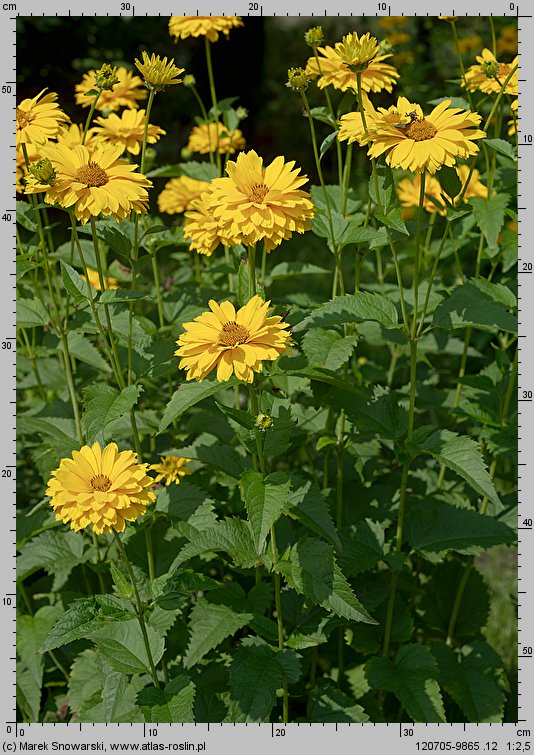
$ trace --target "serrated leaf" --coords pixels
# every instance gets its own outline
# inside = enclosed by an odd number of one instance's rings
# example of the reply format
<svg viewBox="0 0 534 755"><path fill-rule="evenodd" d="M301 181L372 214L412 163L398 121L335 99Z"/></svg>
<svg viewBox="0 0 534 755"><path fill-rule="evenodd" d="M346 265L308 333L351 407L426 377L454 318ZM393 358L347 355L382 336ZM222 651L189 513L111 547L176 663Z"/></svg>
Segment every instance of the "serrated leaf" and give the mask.
<svg viewBox="0 0 534 755"><path fill-rule="evenodd" d="M258 555L262 552L267 536L271 528L279 518L287 504L291 483L289 476L284 472L276 472L269 475L264 479L260 473L252 470L245 470L240 479L240 483L243 494L243 498L253 533Z"/></svg>
<svg viewBox="0 0 534 755"><path fill-rule="evenodd" d="M298 331L316 327L328 327L345 324L360 322L369 320L378 322L388 328L399 328L397 311L394 304L388 298L376 293L360 292L356 294L350 294L339 296L315 309L311 314L295 326L293 330Z"/></svg>
<svg viewBox="0 0 534 755"><path fill-rule="evenodd" d="M328 502L319 489L311 481L307 481L302 484L299 476L292 478L294 490L289 493L285 510L288 515L298 520L311 530L331 543L337 548L341 548L341 543L329 509Z"/></svg>
<svg viewBox="0 0 534 755"><path fill-rule="evenodd" d="M409 235L409 232L406 227L404 220L402 216L402 212L400 207L391 207L386 214L378 211L375 212L375 217L383 224L405 235Z"/></svg>
<svg viewBox="0 0 534 755"><path fill-rule="evenodd" d="M358 337L355 335L343 336L336 331L319 328L315 328L307 332L302 341L302 348L309 362L312 366L325 368L334 371L338 370L350 357L358 342Z"/></svg>
<svg viewBox="0 0 534 755"><path fill-rule="evenodd" d="M197 180L209 182L214 178L218 177L219 174L216 166L206 162L189 161L189 162L177 164L181 174Z"/></svg>
<svg viewBox="0 0 534 755"><path fill-rule="evenodd" d="M30 232L36 233L38 229L34 211L31 205L27 202L16 200L16 216L17 222Z"/></svg>
<svg viewBox="0 0 534 755"><path fill-rule="evenodd" d="M253 615L249 613L237 613L224 604L212 604L199 597L191 613L189 622L190 640L183 660L185 668L190 668L197 664L206 654L216 647L225 639L234 634L253 619Z"/></svg>
<svg viewBox="0 0 534 755"><path fill-rule="evenodd" d="M89 440L100 434L105 435L107 426L112 422L119 419L130 411L137 402L143 389L138 385L131 385L119 391L111 386L100 383L95 383L83 389L83 395L85 410L83 417L83 425Z"/></svg>
<svg viewBox="0 0 534 755"><path fill-rule="evenodd" d="M269 274L270 280L275 280L287 278L291 278L295 275L321 275L328 274L329 271L314 264L297 261L290 261L286 262L281 262L274 267Z"/></svg>
<svg viewBox="0 0 534 755"><path fill-rule="evenodd" d="M244 568L251 567L257 563L258 559L250 523L236 517L218 521L214 526L201 532L196 531L174 560L171 569L177 567L186 561L195 556L211 552L222 551L227 553L235 564Z"/></svg>
<svg viewBox="0 0 534 755"><path fill-rule="evenodd" d="M132 617L131 611L126 609L127 605L114 596L98 595L76 600L71 604L49 632L41 650L43 652L54 649L80 638L87 637L90 632L110 622L123 622L130 621Z"/></svg>
<svg viewBox="0 0 534 755"><path fill-rule="evenodd" d="M450 198L451 202L455 197L459 195L462 189L462 183L455 168L453 167L443 166L439 172L439 181L446 195Z"/></svg>
<svg viewBox="0 0 534 755"><path fill-rule="evenodd" d="M499 154L515 162L517 161L517 150L511 143L499 138L492 139L484 139L484 145Z"/></svg>
<svg viewBox="0 0 534 755"><path fill-rule="evenodd" d="M17 560L17 579L24 579L39 569L43 569L49 574L54 576L53 590L57 590L65 584L73 568L87 561L90 555L85 542L76 532L64 532L57 530L46 531L40 534L20 547L20 554Z"/></svg>
<svg viewBox="0 0 534 755"><path fill-rule="evenodd" d="M119 565L112 561L110 565L110 570L113 581L119 592L122 596L129 599L133 594L133 589L128 578L123 572Z"/></svg>
<svg viewBox="0 0 534 755"><path fill-rule="evenodd" d="M63 283L67 291L72 297L75 304L81 304L93 299L91 288L75 269L62 260L60 260L61 272Z"/></svg>
<svg viewBox="0 0 534 755"><path fill-rule="evenodd" d="M446 429L434 432L419 443L414 444L418 451L429 454L434 457L437 461L453 471L465 480L472 488L498 506L500 505L500 499L496 492L492 481L485 464L478 444L472 439L466 436L461 436Z"/></svg>
<svg viewBox="0 0 534 755"><path fill-rule="evenodd" d="M357 574L371 570L384 556L384 529L380 524L368 518L340 531L339 536L342 544L338 557L339 566L348 577Z"/></svg>
<svg viewBox="0 0 534 755"><path fill-rule="evenodd" d="M361 723L369 721L369 717L361 706L343 692L331 684L328 684L312 692L308 701L307 710L307 719L312 723Z"/></svg>
<svg viewBox="0 0 534 755"><path fill-rule="evenodd" d="M405 531L408 541L413 548L424 551L464 550L474 547L484 549L501 544L513 544L517 540L514 531L504 523L492 517L481 514L474 510L456 507L437 500L427 500L418 502L410 502L406 512Z"/></svg>
<svg viewBox="0 0 534 755"><path fill-rule="evenodd" d="M243 644L235 653L229 668L230 707L228 720L240 723L262 722L266 720L275 702L275 692L285 684L296 682L300 675L299 656L292 650L273 651L268 645L252 644Z"/></svg>
<svg viewBox="0 0 534 755"><path fill-rule="evenodd" d="M510 197L505 194L497 194L485 198L481 197L473 197L469 200L473 208L475 217L480 228L487 242L491 257L498 252L498 237L504 224L505 214L505 210L510 201Z"/></svg>
<svg viewBox="0 0 534 755"><path fill-rule="evenodd" d="M486 642L477 641L470 645L465 645L457 652L444 643L433 644L431 650L437 662L439 670L439 682L461 709L470 723L502 723L505 698L502 663L500 657Z"/></svg>
<svg viewBox="0 0 534 755"><path fill-rule="evenodd" d="M129 302L147 299L150 298L148 294L135 290L125 289L109 289L102 292L98 300L98 304L111 304L125 302Z"/></svg>
<svg viewBox="0 0 534 755"><path fill-rule="evenodd" d="M397 439L403 437L407 430L407 411L399 405L396 394L385 388L377 387L374 396L370 398L364 397L356 392L335 387L321 391L319 395L323 404L345 410L347 415L361 434L373 433L384 439Z"/></svg>
<svg viewBox="0 0 534 755"><path fill-rule="evenodd" d="M472 327L494 330L498 329L513 333L517 332L517 318L508 312L505 307L486 292L472 282L467 282L455 288L449 296L441 301L435 309L432 326L451 329L457 328Z"/></svg>
<svg viewBox="0 0 534 755"><path fill-rule="evenodd" d="M194 704L196 691L195 684L186 676L180 675L173 678L162 690L155 687L147 687L139 692L136 699L137 705L142 709L146 723L194 723Z"/></svg>
<svg viewBox="0 0 534 755"><path fill-rule="evenodd" d="M119 222L107 220L97 220L95 224L96 228L96 235L100 239L115 252L120 255L127 257L131 254L135 238L135 232L134 223L127 218ZM83 234L92 235L91 229L83 226L77 228L79 234Z"/></svg>
<svg viewBox="0 0 534 755"><path fill-rule="evenodd" d="M371 688L390 691L398 698L407 714L416 722L429 723L435 723L446 722L445 713L437 679L438 675L438 668L429 648L416 644L410 644L402 646L397 653L393 662L385 658L373 658L366 664L365 673Z"/></svg>
<svg viewBox="0 0 534 755"><path fill-rule="evenodd" d="M395 187L393 175L391 168L384 163L375 165L375 173L369 178L369 194L374 203L383 211L387 210L393 201L395 194Z"/></svg>
<svg viewBox="0 0 534 755"><path fill-rule="evenodd" d="M274 565L274 569L284 575L289 586L313 602L350 621L359 621L372 624L376 623L353 593L352 589L335 561L332 546L313 538L302 538L299 542L292 546L282 559Z"/></svg>
<svg viewBox="0 0 534 755"><path fill-rule="evenodd" d="M208 576L188 570L177 570L161 576L153 580L151 587L156 603L165 610L174 610L179 607L193 594L200 591L204 592L221 586L221 583Z"/></svg>
<svg viewBox="0 0 534 755"><path fill-rule="evenodd" d="M178 417L193 406L204 399L238 383L232 380L222 383L215 381L207 381L199 382L182 383L174 393L166 407L159 428L160 433L164 430Z"/></svg>
<svg viewBox="0 0 534 755"><path fill-rule="evenodd" d="M39 299L26 299L18 297L16 302L17 322L17 327L30 327L47 325L49 321L49 314Z"/></svg>
<svg viewBox="0 0 534 755"><path fill-rule="evenodd" d="M99 653L112 668L123 673L132 674L150 673L150 666L142 632L137 617L129 620L121 621L119 626L118 622L106 623L96 628L89 630L86 634L87 638L93 640ZM162 656L165 648L164 639L157 634L149 624L146 627L149 644L154 664L158 663Z"/></svg>
<svg viewBox="0 0 534 755"><path fill-rule="evenodd" d="M111 368L108 362L103 358L98 350L88 338L78 331L71 330L67 335L69 353L78 360L83 362L102 372L110 372Z"/></svg>

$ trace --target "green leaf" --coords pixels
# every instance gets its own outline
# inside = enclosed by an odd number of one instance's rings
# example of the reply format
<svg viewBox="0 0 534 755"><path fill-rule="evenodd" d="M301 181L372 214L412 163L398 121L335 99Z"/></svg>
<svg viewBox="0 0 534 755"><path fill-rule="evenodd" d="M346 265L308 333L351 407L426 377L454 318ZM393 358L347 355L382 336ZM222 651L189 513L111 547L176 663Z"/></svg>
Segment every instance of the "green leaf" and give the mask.
<svg viewBox="0 0 534 755"><path fill-rule="evenodd" d="M66 290L72 297L75 304L82 304L93 299L91 288L75 269L61 259L60 261L62 279Z"/></svg>
<svg viewBox="0 0 534 755"><path fill-rule="evenodd" d="M248 259L244 256L240 258L237 271L237 302L239 306L243 306L249 301L249 276Z"/></svg>
<svg viewBox="0 0 534 755"><path fill-rule="evenodd" d="M469 327L474 327L486 330L502 330L513 333L517 333L517 317L509 313L503 305L495 300L489 289L485 290L471 281L456 287L448 298L443 299L438 305L434 313L433 326L450 329Z"/></svg>
<svg viewBox="0 0 534 755"><path fill-rule="evenodd" d="M517 150L511 143L499 138L495 138L493 139L484 139L484 145L499 154L517 163Z"/></svg>
<svg viewBox="0 0 534 755"><path fill-rule="evenodd" d="M472 439L466 436L462 436L447 430L438 430L419 443L414 444L418 451L431 455L441 464L452 470L466 481L473 489L496 505L500 507L500 500L496 492L485 464L478 444Z"/></svg>
<svg viewBox="0 0 534 755"><path fill-rule="evenodd" d="M388 389L376 386L373 398L363 397L355 392L338 388L328 388L318 394L323 404L344 410L351 421L362 434L375 434L384 439L399 439L407 432L407 411L401 407L395 394Z"/></svg>
<svg viewBox="0 0 534 755"><path fill-rule="evenodd" d="M410 545L420 551L436 551L453 550L462 551L473 547L485 549L501 544L513 544L517 540L514 531L504 523L492 517L481 514L472 509L458 508L435 499L409 503L405 523L405 533Z"/></svg>
<svg viewBox="0 0 534 755"><path fill-rule="evenodd" d="M320 149L320 154L319 159L321 160L324 155L335 141L337 137L338 131L336 130L325 137L325 138L321 144Z"/></svg>
<svg viewBox="0 0 534 755"><path fill-rule="evenodd" d="M465 645L458 652L444 643L437 643L430 647L439 667L439 682L461 709L470 723L501 723L503 719L505 696L502 663L498 654L484 641L477 641L470 645Z"/></svg>
<svg viewBox="0 0 534 755"><path fill-rule="evenodd" d="M72 330L68 332L67 337L69 352L72 356L81 361L102 372L110 372L111 368L108 362L102 357L100 353L90 340L78 331Z"/></svg>
<svg viewBox="0 0 534 755"><path fill-rule="evenodd" d="M249 568L256 565L258 558L250 523L236 517L232 517L218 522L213 526L201 532L196 532L191 536L190 541L180 552L174 560L170 568L175 568L186 561L195 556L211 552L222 551L227 553L235 564L244 568Z"/></svg>
<svg viewBox="0 0 534 755"><path fill-rule="evenodd" d="M98 304L111 304L125 302L131 302L151 298L148 294L136 290L124 289L110 289L102 292L98 300Z"/></svg>
<svg viewBox="0 0 534 755"><path fill-rule="evenodd" d="M360 292L336 297L332 300L320 306L294 327L294 332L316 327L327 327L370 320L378 322L388 328L399 328L397 310L392 302L382 295L375 293Z"/></svg>
<svg viewBox="0 0 534 755"><path fill-rule="evenodd" d="M27 230L36 233L38 229L34 211L31 205L27 202L16 200L16 216L17 222Z"/></svg>
<svg viewBox="0 0 534 755"><path fill-rule="evenodd" d="M111 560L110 567L111 575L114 583L122 597L124 597L128 599L132 597L133 593L133 589L129 580L118 564Z"/></svg>
<svg viewBox="0 0 534 755"><path fill-rule="evenodd" d="M194 704L196 689L194 684L187 676L179 675L172 679L163 690L155 687L147 687L139 692L136 699L137 705L142 709L146 723L194 723Z"/></svg>
<svg viewBox="0 0 534 755"><path fill-rule="evenodd" d="M178 417L193 406L204 399L213 395L229 387L238 384L232 380L222 383L215 381L206 381L200 382L183 382L174 393L166 407L159 428L160 433L164 430Z"/></svg>
<svg viewBox="0 0 534 755"><path fill-rule="evenodd" d="M177 454L185 458L196 460L220 470L232 477L239 478L244 468L249 466L250 462L240 454L237 450L226 444L222 444L218 438L208 433L202 433L195 438L191 445L176 450Z"/></svg>
<svg viewBox="0 0 534 755"><path fill-rule="evenodd" d="M439 172L439 181L444 191L452 201L455 197L459 195L462 189L462 183L454 167L443 166Z"/></svg>
<svg viewBox="0 0 534 755"><path fill-rule="evenodd" d="M298 520L311 530L331 543L337 548L341 548L341 543L331 515L327 501L317 486L310 481L302 482L299 476L292 478L294 490L290 492L285 507L285 511L288 516Z"/></svg>
<svg viewBox="0 0 534 755"><path fill-rule="evenodd" d="M335 330L328 330L320 328L316 328L307 332L302 341L302 347L305 355L312 366L325 368L334 371L338 370L351 356L358 342L358 337L355 335L343 336Z"/></svg>
<svg viewBox="0 0 534 755"><path fill-rule="evenodd" d="M120 622L106 623L97 628L87 631L85 636L95 642L97 650L108 664L115 670L128 674L135 674L150 673L150 666L142 632L136 617L132 619ZM164 639L157 634L151 626L147 625L146 630L154 664L158 663L164 652Z"/></svg>
<svg viewBox="0 0 534 755"><path fill-rule="evenodd" d="M130 255L134 244L135 234L135 230L134 223L127 219L117 222L113 220L100 220L96 221L96 235L100 239L112 250L118 254L127 257ZM91 229L82 226L77 229L79 233L90 235L92 234Z"/></svg>
<svg viewBox="0 0 534 755"><path fill-rule="evenodd" d="M269 646L261 644L243 644L235 653L229 669L230 708L227 720L238 723L265 722L275 703L275 694L284 684L296 682L300 675L300 667L299 656L292 650L273 651Z"/></svg>
<svg viewBox="0 0 534 755"><path fill-rule="evenodd" d="M220 587L221 583L208 576L188 570L177 570L161 576L153 580L152 585L152 590L156 603L165 610L174 610L178 608L192 595L199 591L203 592Z"/></svg>
<svg viewBox="0 0 534 755"><path fill-rule="evenodd" d="M409 232L405 224L402 215L401 207L392 207L385 214L375 210L375 217L383 224L405 235L409 235Z"/></svg>
<svg viewBox="0 0 534 755"><path fill-rule="evenodd" d="M73 568L87 561L91 555L83 538L71 531L65 532L56 529L50 531L46 531L40 534L20 547L20 554L17 560L17 579L24 579L40 569L44 569L49 574L54 576L53 591L57 590L65 584Z"/></svg>
<svg viewBox="0 0 534 755"><path fill-rule="evenodd" d="M100 434L105 435L106 428L112 422L129 413L138 400L143 388L138 385L131 385L120 391L108 385L100 383L95 383L82 389L85 411L82 419L86 434L90 440Z"/></svg>
<svg viewBox="0 0 534 755"><path fill-rule="evenodd" d="M352 589L335 561L332 546L317 539L305 537L290 548L280 561L274 565L275 570L283 574L289 586L315 603L350 621L359 621L372 624L376 623L353 593Z"/></svg>
<svg viewBox="0 0 534 755"><path fill-rule="evenodd" d="M429 648L415 644L407 644L400 648L393 662L384 658L373 658L366 664L365 672L371 688L390 691L398 698L407 714L416 722L429 723L436 723L445 722L445 714L438 684L436 680L438 676L438 668Z"/></svg>
<svg viewBox="0 0 534 755"><path fill-rule="evenodd" d="M355 703L355 701L332 684L327 684L312 692L307 705L307 719L314 724L324 723L361 723L369 721L369 717L361 706Z"/></svg>
<svg viewBox="0 0 534 755"><path fill-rule="evenodd" d="M478 197L473 197L469 200L473 208L475 217L480 228L488 244L490 256L494 256L498 251L498 236L501 231L504 224L505 216L505 210L510 201L510 197L505 194L497 194L486 198Z"/></svg>
<svg viewBox="0 0 534 755"><path fill-rule="evenodd" d="M378 163L375 167L376 174L370 176L369 183L369 194L372 200L383 210L387 210L390 206L395 197L395 187L392 170L388 165Z"/></svg>
<svg viewBox="0 0 534 755"><path fill-rule="evenodd" d="M291 261L287 262L282 262L276 265L271 271L269 275L271 280L275 280L287 278L291 278L296 275L314 275L318 274L322 275L330 273L329 271L323 268L311 263L296 261Z"/></svg>
<svg viewBox="0 0 534 755"><path fill-rule="evenodd" d="M181 172L180 174L196 179L196 180L209 182L220 175L215 165L212 165L208 162L202 162L190 161L185 163L180 163L178 166Z"/></svg>
<svg viewBox="0 0 534 755"><path fill-rule="evenodd" d="M26 299L18 297L16 302L17 322L17 327L30 327L47 325L49 321L49 314L39 299Z"/></svg>
<svg viewBox="0 0 534 755"><path fill-rule="evenodd" d="M128 604L113 596L103 595L97 595L86 598L82 598L74 601L63 614L50 631L42 647L41 652L52 650L80 638L87 637L90 632L110 622L124 622L132 620L132 612L128 608Z"/></svg>
<svg viewBox="0 0 534 755"><path fill-rule="evenodd" d="M282 513L287 503L291 482L286 472L276 472L269 475L264 479L260 473L252 470L247 470L241 475L240 482L244 502L251 525L258 555L262 552L268 533Z"/></svg>
<svg viewBox="0 0 534 755"><path fill-rule="evenodd" d="M216 647L226 638L233 635L240 629L253 619L253 615L249 613L236 613L229 607L223 604L213 604L199 597L191 613L189 623L190 639L183 661L185 668L190 668L197 664L206 654Z"/></svg>
<svg viewBox="0 0 534 755"><path fill-rule="evenodd" d="M384 528L378 523L368 518L340 531L339 535L342 545L338 557L340 567L345 575L350 576L368 571L384 558Z"/></svg>

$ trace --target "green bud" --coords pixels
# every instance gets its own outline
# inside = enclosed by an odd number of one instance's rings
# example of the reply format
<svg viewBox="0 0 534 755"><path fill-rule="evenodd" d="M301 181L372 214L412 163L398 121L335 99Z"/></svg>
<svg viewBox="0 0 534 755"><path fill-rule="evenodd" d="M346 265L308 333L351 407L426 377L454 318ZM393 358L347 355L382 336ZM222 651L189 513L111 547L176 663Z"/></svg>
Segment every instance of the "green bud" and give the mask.
<svg viewBox="0 0 534 755"><path fill-rule="evenodd" d="M183 147L181 151L181 158L185 160L187 160L191 159L193 153L186 147Z"/></svg>
<svg viewBox="0 0 534 755"><path fill-rule="evenodd" d="M489 78L494 78L498 75L499 71L499 66L498 62L494 61L487 61L482 64L482 70L485 75Z"/></svg>
<svg viewBox="0 0 534 755"><path fill-rule="evenodd" d="M316 48L324 44L324 34L323 29L320 25L315 27L312 27L305 32L304 36L306 44L312 48Z"/></svg>
<svg viewBox="0 0 534 755"><path fill-rule="evenodd" d="M389 54L393 50L393 46L389 40L385 39L381 41L380 40L379 46L381 55Z"/></svg>
<svg viewBox="0 0 534 755"><path fill-rule="evenodd" d="M56 177L56 173L52 164L48 158L42 158L31 163L29 167L30 172L40 184L53 185Z"/></svg>
<svg viewBox="0 0 534 755"><path fill-rule="evenodd" d="M95 83L99 90L111 90L114 85L118 83L119 79L117 75L117 68L108 64L103 64L101 68L96 71L96 76Z"/></svg>
<svg viewBox="0 0 534 755"><path fill-rule="evenodd" d="M266 414L261 413L256 416L255 422L255 427L261 431L264 432L272 426L273 422L272 418Z"/></svg>
<svg viewBox="0 0 534 755"><path fill-rule="evenodd" d="M307 74L305 70L299 67L300 68L292 68L288 70L288 81L286 85L290 88L296 91L303 91L307 89L309 83L309 79Z"/></svg>
<svg viewBox="0 0 534 755"><path fill-rule="evenodd" d="M187 87L192 87L196 85L196 80L193 74L188 74L183 77L183 85Z"/></svg>
<svg viewBox="0 0 534 755"><path fill-rule="evenodd" d="M238 107L236 110L236 115L237 117L240 121L246 119L248 116L248 111L246 108L242 107Z"/></svg>

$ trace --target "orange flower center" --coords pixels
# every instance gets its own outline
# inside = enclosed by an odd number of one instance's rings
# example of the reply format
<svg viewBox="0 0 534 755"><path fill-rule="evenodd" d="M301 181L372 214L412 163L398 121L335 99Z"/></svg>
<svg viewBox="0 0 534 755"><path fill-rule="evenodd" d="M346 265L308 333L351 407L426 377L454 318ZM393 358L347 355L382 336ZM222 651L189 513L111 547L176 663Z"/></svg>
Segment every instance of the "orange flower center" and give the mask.
<svg viewBox="0 0 534 755"><path fill-rule="evenodd" d="M106 475L97 475L91 478L90 482L91 486L94 491L107 492L111 486L112 482Z"/></svg>
<svg viewBox="0 0 534 755"><path fill-rule="evenodd" d="M249 200L252 202L262 203L265 197L269 190L269 188L265 183L259 183L252 186L250 190L249 196Z"/></svg>
<svg viewBox="0 0 534 755"><path fill-rule="evenodd" d="M107 174L96 162L89 161L87 165L82 165L76 172L75 179L88 187L99 187L108 183L109 179Z"/></svg>
<svg viewBox="0 0 534 755"><path fill-rule="evenodd" d="M223 327L219 334L219 344L228 347L233 347L246 342L250 336L249 331L244 326L240 325L233 321L223 324Z"/></svg>
<svg viewBox="0 0 534 755"><path fill-rule="evenodd" d="M437 131L434 125L423 118L423 119L415 121L402 131L409 138L415 141L422 141L431 139L436 135Z"/></svg>
<svg viewBox="0 0 534 755"><path fill-rule="evenodd" d="M33 119L31 112L26 112L18 107L16 109L16 116L17 128L22 129L29 125L29 124Z"/></svg>

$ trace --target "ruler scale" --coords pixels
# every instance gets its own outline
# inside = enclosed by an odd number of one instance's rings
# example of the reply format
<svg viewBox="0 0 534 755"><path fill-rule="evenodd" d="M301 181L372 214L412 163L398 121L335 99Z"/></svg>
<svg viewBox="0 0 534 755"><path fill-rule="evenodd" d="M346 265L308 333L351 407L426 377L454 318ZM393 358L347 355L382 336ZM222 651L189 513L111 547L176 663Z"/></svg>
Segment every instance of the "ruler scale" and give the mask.
<svg viewBox="0 0 534 755"><path fill-rule="evenodd" d="M403 753L444 751L529 752L534 731L534 612L529 581L534 571L533 513L530 502L534 496L534 477L531 455L534 451L534 346L530 346L530 329L534 323L534 261L531 255L534 225L528 201L534 200L534 91L529 74L534 64L534 22L529 3L464 1L461 6L462 16L504 16L518 19L519 47L519 132L518 239L519 367L518 408L519 412L518 605L518 642L519 690L517 723L499 724L371 724L166 724L16 723L15 627L16 578L15 563L16 521L15 427L16 381L15 283L16 279L15 186L16 24L17 16L144 16L197 15L284 16L314 16L319 23L321 16L423 16L459 13L459 8L431 7L419 0L408 2L365 2L356 6L347 2L335 2L325 9L318 0L292 6L279 2L214 2L179 3L160 0L150 3L145 0L96 0L82 8L63 0L48 0L45 6L28 1L0 4L1 71L0 88L4 112L0 157L3 178L0 199L0 234L2 249L0 352L2 381L0 399L0 489L4 516L0 536L0 605L2 612L0 624L2 677L0 691L3 712L0 723L0 739L4 753L32 750L126 752L132 751L201 752L227 754L252 750L259 755L270 752L294 753L296 747L313 753L332 747L343 753L361 747Z"/></svg>

